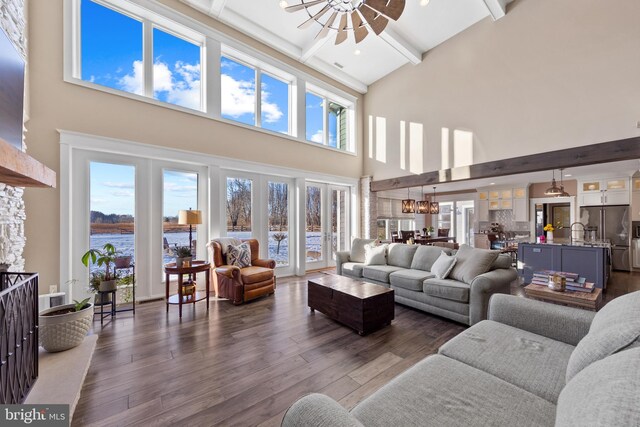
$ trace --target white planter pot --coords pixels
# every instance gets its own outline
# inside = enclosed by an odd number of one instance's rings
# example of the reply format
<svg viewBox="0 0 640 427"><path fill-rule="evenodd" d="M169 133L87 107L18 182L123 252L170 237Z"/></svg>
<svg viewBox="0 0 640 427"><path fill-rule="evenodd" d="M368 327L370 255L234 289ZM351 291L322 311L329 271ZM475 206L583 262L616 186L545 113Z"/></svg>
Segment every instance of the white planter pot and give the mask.
<svg viewBox="0 0 640 427"><path fill-rule="evenodd" d="M102 293L103 292L113 291L117 289L117 281L115 280L110 280L108 281L102 281L100 284L99 289Z"/></svg>
<svg viewBox="0 0 640 427"><path fill-rule="evenodd" d="M553 231L547 231L546 234L546 241L549 243L553 242L554 238Z"/></svg>
<svg viewBox="0 0 640 427"><path fill-rule="evenodd" d="M39 343L47 352L58 352L68 350L81 344L92 324L93 319L94 307L92 303L86 308L78 312L72 312L58 315L44 316L43 314L54 312L62 309L73 308L74 304L59 306L44 310L39 314Z"/></svg>

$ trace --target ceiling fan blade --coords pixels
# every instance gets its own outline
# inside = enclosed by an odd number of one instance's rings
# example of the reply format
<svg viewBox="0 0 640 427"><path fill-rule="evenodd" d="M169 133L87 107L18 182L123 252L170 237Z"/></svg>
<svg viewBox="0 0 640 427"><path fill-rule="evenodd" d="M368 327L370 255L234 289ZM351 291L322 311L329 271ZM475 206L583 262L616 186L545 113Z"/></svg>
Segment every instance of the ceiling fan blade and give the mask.
<svg viewBox="0 0 640 427"><path fill-rule="evenodd" d="M321 17L328 11L331 9L331 5L327 5L319 12L305 21L300 25L297 27L300 29L305 29L310 27L315 21Z"/></svg>
<svg viewBox="0 0 640 427"><path fill-rule="evenodd" d="M342 42L346 41L348 37L348 33L345 29L347 25L347 14L343 14L341 18L341 20L338 27L338 31L335 42L336 45L341 44Z"/></svg>
<svg viewBox="0 0 640 427"><path fill-rule="evenodd" d="M389 18L397 21L402 14L404 10L405 4L405 0L390 0L387 5L387 0L366 0L366 5L385 16Z"/></svg>
<svg viewBox="0 0 640 427"><path fill-rule="evenodd" d="M324 38L328 34L331 29L331 26L335 20L338 15L338 12L334 12L326 22L320 32L317 34L316 39L320 38Z"/></svg>
<svg viewBox="0 0 640 427"><path fill-rule="evenodd" d="M295 12L311 6L325 2L327 1L325 0L313 0L315 1L310 1L306 3L303 3L296 5L286 7L284 10L288 12Z"/></svg>
<svg viewBox="0 0 640 427"><path fill-rule="evenodd" d="M376 35L381 34L386 27L388 23L388 19L374 10L369 7L366 7L366 3L363 8L362 6L359 10L365 20L369 25Z"/></svg>
<svg viewBox="0 0 640 427"><path fill-rule="evenodd" d="M361 18L357 10L354 10L351 14L355 39L357 44L363 40L368 34L368 31Z"/></svg>

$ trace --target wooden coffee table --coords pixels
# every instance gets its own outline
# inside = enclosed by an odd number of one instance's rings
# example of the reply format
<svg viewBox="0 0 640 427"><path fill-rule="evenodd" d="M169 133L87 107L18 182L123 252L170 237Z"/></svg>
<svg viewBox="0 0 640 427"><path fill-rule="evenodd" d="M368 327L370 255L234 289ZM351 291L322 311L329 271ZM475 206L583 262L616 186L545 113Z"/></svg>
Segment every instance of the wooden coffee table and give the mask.
<svg viewBox="0 0 640 427"><path fill-rule="evenodd" d="M337 275L324 275L324 276L308 280L308 305L312 312L316 309L330 318L354 329L361 335L367 334L390 324L394 317L394 291L385 287Z"/></svg>
<svg viewBox="0 0 640 427"><path fill-rule="evenodd" d="M546 286L534 284L530 284L524 287L525 294L530 298L543 301L596 311L602 306L602 289L596 287L591 293L572 291L557 292L550 289Z"/></svg>

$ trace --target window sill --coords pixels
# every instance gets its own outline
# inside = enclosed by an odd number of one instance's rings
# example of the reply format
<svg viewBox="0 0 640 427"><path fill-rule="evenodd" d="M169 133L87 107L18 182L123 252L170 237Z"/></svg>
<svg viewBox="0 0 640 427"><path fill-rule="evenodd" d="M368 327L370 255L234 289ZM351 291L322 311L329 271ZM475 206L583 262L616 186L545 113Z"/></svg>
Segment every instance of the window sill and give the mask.
<svg viewBox="0 0 640 427"><path fill-rule="evenodd" d="M355 152L339 150L339 149L309 141L305 139L249 125L220 117L215 117L203 111L188 108L139 95L119 90L93 83L73 77L65 77L64 81L68 83L102 92L168 109L201 117L242 128L252 131L289 140L341 154L357 157L357 149Z"/></svg>

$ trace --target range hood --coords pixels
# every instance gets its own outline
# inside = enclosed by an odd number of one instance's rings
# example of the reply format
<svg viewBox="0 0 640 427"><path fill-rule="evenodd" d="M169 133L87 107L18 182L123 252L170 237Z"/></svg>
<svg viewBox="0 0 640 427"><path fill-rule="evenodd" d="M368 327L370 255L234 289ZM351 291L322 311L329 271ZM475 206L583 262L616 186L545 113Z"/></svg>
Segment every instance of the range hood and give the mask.
<svg viewBox="0 0 640 427"><path fill-rule="evenodd" d="M52 188L56 188L56 173L34 158L16 148L12 145L0 138L0 183L18 187L29 187Z"/></svg>

